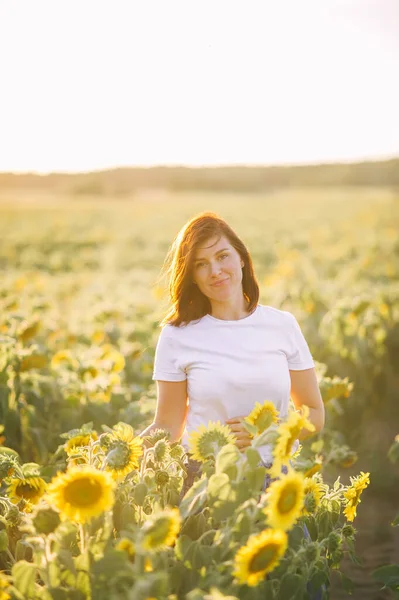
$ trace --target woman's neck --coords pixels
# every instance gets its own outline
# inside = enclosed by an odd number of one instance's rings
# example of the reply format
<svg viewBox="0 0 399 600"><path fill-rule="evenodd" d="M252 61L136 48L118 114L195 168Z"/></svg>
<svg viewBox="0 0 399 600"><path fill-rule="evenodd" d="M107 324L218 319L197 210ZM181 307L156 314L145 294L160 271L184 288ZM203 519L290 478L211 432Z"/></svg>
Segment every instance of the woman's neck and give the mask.
<svg viewBox="0 0 399 600"><path fill-rule="evenodd" d="M248 302L243 296L242 303L238 304L236 303L232 304L226 303L216 303L212 302L211 315L212 316L218 319L225 320L239 320L246 317L249 313L248 306Z"/></svg>

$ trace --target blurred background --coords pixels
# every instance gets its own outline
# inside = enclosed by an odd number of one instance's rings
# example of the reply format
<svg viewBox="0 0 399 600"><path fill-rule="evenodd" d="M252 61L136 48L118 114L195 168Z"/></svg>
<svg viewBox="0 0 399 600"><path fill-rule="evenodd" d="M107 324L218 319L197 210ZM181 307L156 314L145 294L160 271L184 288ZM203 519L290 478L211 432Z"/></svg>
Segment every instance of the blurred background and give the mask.
<svg viewBox="0 0 399 600"><path fill-rule="evenodd" d="M362 470L370 473L371 484L358 507L356 548L363 564L345 563L345 573L355 581L354 598L392 598L370 575L378 566L399 561L399 534L391 524L399 509L398 435L399 431L399 85L399 3L395 0L366 0L207 2L158 1L32 2L3 0L0 6L0 267L0 404L1 444L16 449L24 460L47 465L58 448L61 433L92 421L97 428L124 420L140 430L152 421L155 405L152 364L161 319L167 306L166 282L159 275L168 248L184 221L203 210L213 210L228 220L245 241L253 257L261 291L261 302L295 313L316 361L328 418L319 451L325 479L332 483L339 474L344 483ZM332 598L348 597L334 584Z"/></svg>

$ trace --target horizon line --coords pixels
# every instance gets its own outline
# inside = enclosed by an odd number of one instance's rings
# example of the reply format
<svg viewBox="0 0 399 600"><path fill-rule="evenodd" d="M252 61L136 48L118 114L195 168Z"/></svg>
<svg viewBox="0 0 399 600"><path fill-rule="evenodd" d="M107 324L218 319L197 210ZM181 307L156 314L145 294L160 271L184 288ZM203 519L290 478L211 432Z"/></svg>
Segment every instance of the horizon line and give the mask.
<svg viewBox="0 0 399 600"><path fill-rule="evenodd" d="M91 169L73 170L66 169L45 171L39 170L0 170L0 175L32 175L39 176L62 175L80 175L117 170L138 169L148 169L165 168L169 169L184 168L196 170L204 169L231 168L243 168L302 167L334 165L352 165L370 162L385 162L391 160L399 159L399 153L393 154L345 159L334 159L322 161L294 162L275 163L255 162L246 162L194 163L177 163L157 162L149 164L142 163L106 166Z"/></svg>

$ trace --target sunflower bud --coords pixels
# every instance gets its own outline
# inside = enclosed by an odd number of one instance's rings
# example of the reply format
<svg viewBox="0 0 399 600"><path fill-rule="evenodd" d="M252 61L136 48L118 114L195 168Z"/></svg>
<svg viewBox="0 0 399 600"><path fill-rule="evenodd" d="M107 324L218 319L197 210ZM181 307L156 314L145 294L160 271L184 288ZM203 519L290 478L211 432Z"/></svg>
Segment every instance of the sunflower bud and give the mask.
<svg viewBox="0 0 399 600"><path fill-rule="evenodd" d="M330 553L333 553L339 549L342 541L341 536L336 532L334 531L329 534L328 538L328 542L327 546Z"/></svg>
<svg viewBox="0 0 399 600"><path fill-rule="evenodd" d="M147 515L149 515L153 513L153 510L151 502L147 497L146 499L143 506L143 512Z"/></svg>
<svg viewBox="0 0 399 600"><path fill-rule="evenodd" d="M18 526L21 520L21 515L19 510L17 506L13 506L11 507L10 507L6 514L6 519L8 523L12 526Z"/></svg>
<svg viewBox="0 0 399 600"><path fill-rule="evenodd" d="M315 542L310 542L306 547L305 553L306 559L308 562L312 562L316 561L319 557L319 549L318 544L314 543Z"/></svg>
<svg viewBox="0 0 399 600"><path fill-rule="evenodd" d="M170 479L170 477L166 470L161 470L156 473L155 478L156 484L161 487L165 486L169 483Z"/></svg>
<svg viewBox="0 0 399 600"><path fill-rule="evenodd" d="M353 538L355 534L356 530L355 529L352 525L348 524L347 524L343 526L342 531L342 535L346 538Z"/></svg>
<svg viewBox="0 0 399 600"><path fill-rule="evenodd" d="M332 566L334 567L338 567L344 555L343 551L339 549L334 552L333 552L331 557L332 561Z"/></svg>
<svg viewBox="0 0 399 600"><path fill-rule="evenodd" d="M171 447L170 450L170 454L171 458L178 459L182 458L185 452L185 451L182 445L178 444L176 445Z"/></svg>
<svg viewBox="0 0 399 600"><path fill-rule="evenodd" d="M304 505L305 510L309 513L314 513L317 507L317 503L315 498L313 494L311 493L310 493L306 495Z"/></svg>
<svg viewBox="0 0 399 600"><path fill-rule="evenodd" d="M55 531L55 530L61 522L60 519L59 513L52 508L44 505L36 508L32 521L37 533L42 534L49 534Z"/></svg>
<svg viewBox="0 0 399 600"><path fill-rule="evenodd" d="M165 440L161 439L162 440L158 440L154 446L154 455L155 459L159 462L163 461L165 459L167 452L167 444Z"/></svg>

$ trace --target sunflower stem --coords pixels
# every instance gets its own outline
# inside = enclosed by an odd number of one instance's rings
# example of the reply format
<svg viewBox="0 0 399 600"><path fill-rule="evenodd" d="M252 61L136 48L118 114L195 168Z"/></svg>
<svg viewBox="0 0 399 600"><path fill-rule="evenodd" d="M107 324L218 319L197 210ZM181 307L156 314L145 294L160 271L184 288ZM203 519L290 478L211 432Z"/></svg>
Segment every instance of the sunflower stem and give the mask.
<svg viewBox="0 0 399 600"><path fill-rule="evenodd" d="M10 548L6 548L6 552L8 556L12 563L13 564L17 563L16 562L15 558L14 557L9 549Z"/></svg>
<svg viewBox="0 0 399 600"><path fill-rule="evenodd" d="M196 541L198 543L200 543L207 535L211 533L215 534L216 532L216 530L212 529L203 533Z"/></svg>
<svg viewBox="0 0 399 600"><path fill-rule="evenodd" d="M84 524L80 523L79 526L80 536L80 540L81 554L84 554L85 550L85 529Z"/></svg>

